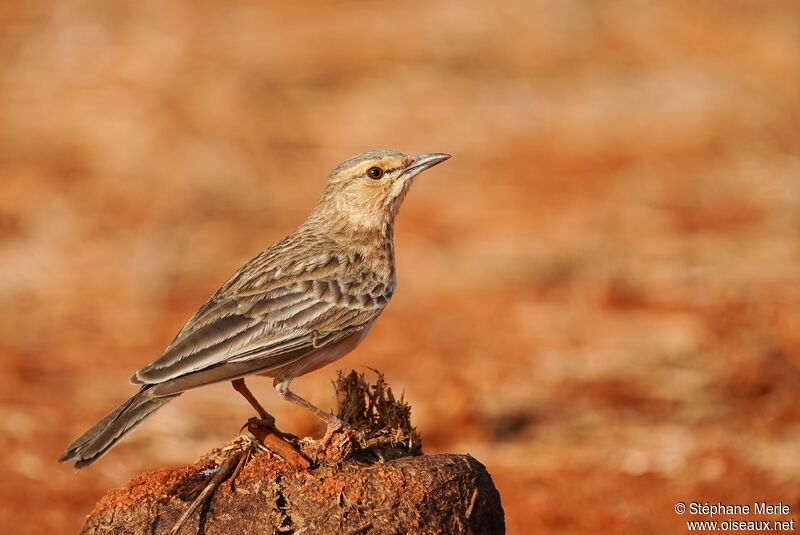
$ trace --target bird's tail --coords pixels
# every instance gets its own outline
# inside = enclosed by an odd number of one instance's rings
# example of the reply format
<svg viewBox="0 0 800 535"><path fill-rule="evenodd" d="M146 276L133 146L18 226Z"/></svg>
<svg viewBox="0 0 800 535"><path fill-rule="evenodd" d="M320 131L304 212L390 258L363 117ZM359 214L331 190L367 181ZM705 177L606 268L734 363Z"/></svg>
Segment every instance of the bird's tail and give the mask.
<svg viewBox="0 0 800 535"><path fill-rule="evenodd" d="M71 444L59 460L62 463L75 460L75 468L82 468L91 464L97 460L119 441L126 434L139 424L148 416L178 395L158 397L151 394L152 385L146 385L137 393L128 400L106 416Z"/></svg>

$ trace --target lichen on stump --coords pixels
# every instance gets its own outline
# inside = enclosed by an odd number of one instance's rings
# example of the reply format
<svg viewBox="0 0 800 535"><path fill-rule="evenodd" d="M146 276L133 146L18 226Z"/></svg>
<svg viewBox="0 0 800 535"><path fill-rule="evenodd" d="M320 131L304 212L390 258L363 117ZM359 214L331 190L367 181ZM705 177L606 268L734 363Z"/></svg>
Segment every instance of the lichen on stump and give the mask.
<svg viewBox="0 0 800 535"><path fill-rule="evenodd" d="M302 439L293 445L313 460L310 467L297 466L273 453L248 434L238 436L231 444L208 454L191 465L148 472L135 477L126 487L110 491L98 502L81 532L87 534L168 534L215 475L239 458L237 470L189 515L180 533L228 534L301 533L504 533L504 517L498 493L486 468L469 455L421 455L421 440L410 422L410 408L402 399L397 400L379 373L375 384L368 384L362 375L352 372L336 380L338 415L352 424L352 434L340 436L315 460L312 440Z"/></svg>

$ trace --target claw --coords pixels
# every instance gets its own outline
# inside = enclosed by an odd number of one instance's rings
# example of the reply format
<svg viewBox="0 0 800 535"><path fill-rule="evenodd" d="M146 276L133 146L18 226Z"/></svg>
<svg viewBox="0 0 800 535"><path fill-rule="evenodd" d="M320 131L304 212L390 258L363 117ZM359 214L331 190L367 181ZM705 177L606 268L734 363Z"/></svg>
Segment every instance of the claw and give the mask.
<svg viewBox="0 0 800 535"><path fill-rule="evenodd" d="M262 418L252 417L246 422L240 430L240 432L246 428L250 429L255 428L259 428L264 429L284 440L292 440L296 441L298 437L290 433L283 432L278 429L275 424L275 419L271 417L267 419Z"/></svg>
<svg viewBox="0 0 800 535"><path fill-rule="evenodd" d="M318 443L316 447L317 453L327 448L333 436L337 431L345 429L349 431L349 427L347 423L336 417L334 421L329 422L326 428L326 433Z"/></svg>
<svg viewBox="0 0 800 535"><path fill-rule="evenodd" d="M269 430L271 432L277 432L275 425L275 418L270 418L266 419L264 418L252 417L247 420L247 422L240 428L240 432L247 428L252 427L257 427Z"/></svg>

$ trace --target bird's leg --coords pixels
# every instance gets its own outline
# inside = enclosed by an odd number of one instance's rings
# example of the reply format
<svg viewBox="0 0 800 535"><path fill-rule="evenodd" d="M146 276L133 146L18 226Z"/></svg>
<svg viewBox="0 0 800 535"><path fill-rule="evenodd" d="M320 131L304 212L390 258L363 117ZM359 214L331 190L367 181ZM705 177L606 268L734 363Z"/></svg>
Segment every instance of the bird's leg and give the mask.
<svg viewBox="0 0 800 535"><path fill-rule="evenodd" d="M246 385L243 378L239 378L231 381L232 387L245 398L257 412L263 424L274 429L275 425L275 418L264 409Z"/></svg>
<svg viewBox="0 0 800 535"><path fill-rule="evenodd" d="M339 430L346 427L347 423L334 415L322 410L288 389L290 381L280 381L275 378L274 385L275 389L282 398L295 404L307 410L325 422L327 427L326 432L317 446L321 449L325 448L330 441L334 433Z"/></svg>

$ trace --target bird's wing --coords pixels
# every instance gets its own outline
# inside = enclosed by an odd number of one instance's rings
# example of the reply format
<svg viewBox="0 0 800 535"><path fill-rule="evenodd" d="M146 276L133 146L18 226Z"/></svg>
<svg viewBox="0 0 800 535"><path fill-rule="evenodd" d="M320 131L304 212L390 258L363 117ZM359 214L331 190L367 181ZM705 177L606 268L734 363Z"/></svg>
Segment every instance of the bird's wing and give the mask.
<svg viewBox="0 0 800 535"><path fill-rule="evenodd" d="M281 367L301 357L307 352L339 340L337 333L348 334L374 320L380 314L390 295L376 295L359 287L350 287L339 280L340 266L348 260L320 255L309 261L291 264L287 269L252 269L257 257L241 270L194 315L159 359L138 371L130 378L133 383L156 384L225 363L242 363L257 359L261 371Z"/></svg>
<svg viewBox="0 0 800 535"><path fill-rule="evenodd" d="M152 394L156 397L171 396L193 388L216 382L232 380L254 374L269 372L278 368L289 365L309 354L310 347L300 347L261 358L261 352L255 351L248 358L219 364L152 385ZM324 346L335 343L353 335L360 335L360 331L369 328L362 325L332 334L325 338ZM312 341L311 347L322 347L317 341Z"/></svg>

